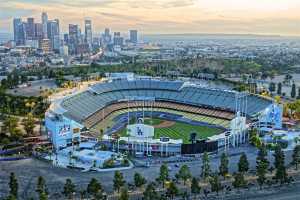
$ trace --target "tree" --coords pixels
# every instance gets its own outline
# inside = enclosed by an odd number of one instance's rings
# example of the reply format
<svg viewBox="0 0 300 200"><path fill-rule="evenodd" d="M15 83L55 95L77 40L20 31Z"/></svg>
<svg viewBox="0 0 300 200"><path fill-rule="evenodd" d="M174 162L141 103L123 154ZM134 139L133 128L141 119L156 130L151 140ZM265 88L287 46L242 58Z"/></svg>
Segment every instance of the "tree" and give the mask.
<svg viewBox="0 0 300 200"><path fill-rule="evenodd" d="M183 165L180 169L177 175L178 178L182 180L183 180L185 186L187 180L191 178L191 173L188 166L187 165Z"/></svg>
<svg viewBox="0 0 300 200"><path fill-rule="evenodd" d="M288 180L288 176L286 171L285 162L285 157L284 153L281 148L280 145L277 145L275 149L275 153L274 154L275 160L274 165L276 170L274 179L278 182L279 180L280 184L286 183Z"/></svg>
<svg viewBox="0 0 300 200"><path fill-rule="evenodd" d="M282 84L280 81L277 85L277 94L280 95L282 94Z"/></svg>
<svg viewBox="0 0 300 200"><path fill-rule="evenodd" d="M224 189L223 188L221 182L217 173L216 173L210 178L209 182L211 187L211 191L214 192L218 193L216 194L218 195L220 190Z"/></svg>
<svg viewBox="0 0 300 200"><path fill-rule="evenodd" d="M294 82L292 85L291 93L291 97L294 98L296 97L296 86Z"/></svg>
<svg viewBox="0 0 300 200"><path fill-rule="evenodd" d="M120 196L118 199L119 200L129 200L129 196L127 188L125 187L126 188L122 188Z"/></svg>
<svg viewBox="0 0 300 200"><path fill-rule="evenodd" d="M134 183L136 187L142 187L145 183L146 185L146 179L140 174L136 172L134 175Z"/></svg>
<svg viewBox="0 0 300 200"><path fill-rule="evenodd" d="M279 168L282 165L284 165L284 161L285 157L284 152L282 150L280 145L278 145L275 147L275 151L273 155L274 157L274 165L275 169Z"/></svg>
<svg viewBox="0 0 300 200"><path fill-rule="evenodd" d="M167 189L166 194L170 199L174 199L174 197L178 195L179 191L176 185L173 181L171 181L168 186Z"/></svg>
<svg viewBox="0 0 300 200"><path fill-rule="evenodd" d="M14 196L13 195L9 195L9 196L4 199L7 200L16 200L18 199Z"/></svg>
<svg viewBox="0 0 300 200"><path fill-rule="evenodd" d="M200 193L201 189L201 187L199 185L198 180L194 177L193 179L192 177L191 188L191 193L195 195L195 196Z"/></svg>
<svg viewBox="0 0 300 200"><path fill-rule="evenodd" d="M14 173L11 173L10 176L9 186L10 190L9 192L10 196L11 196L17 199L18 197L18 182L16 178Z"/></svg>
<svg viewBox="0 0 300 200"><path fill-rule="evenodd" d="M229 162L228 155L227 157L226 153L222 153L220 160L219 173L219 174L225 178L229 171L228 166Z"/></svg>
<svg viewBox="0 0 300 200"><path fill-rule="evenodd" d="M41 176L38 177L36 192L39 194L39 199L42 200L48 199L48 193L45 181L43 177Z"/></svg>
<svg viewBox="0 0 300 200"><path fill-rule="evenodd" d="M33 135L35 126L35 121L33 116L30 112L23 120L23 123L22 123L24 127L25 132L26 130L27 135Z"/></svg>
<svg viewBox="0 0 300 200"><path fill-rule="evenodd" d="M269 163L269 162L266 157L267 157L267 150L265 146L266 145L262 145L259 150L258 155L256 159L256 163L257 163L256 169L257 181L261 189L266 180L266 175L268 171Z"/></svg>
<svg viewBox="0 0 300 200"><path fill-rule="evenodd" d="M153 183L149 183L151 184L148 184L144 192L143 193L143 200L150 200L157 199L159 198L159 194L156 191Z"/></svg>
<svg viewBox="0 0 300 200"><path fill-rule="evenodd" d="M105 199L105 196L103 194L103 190L101 184L96 180L98 179L92 178L89 184L88 184L86 192L90 195L95 199L100 200Z"/></svg>
<svg viewBox="0 0 300 200"><path fill-rule="evenodd" d="M44 192L39 195L39 200L48 200L48 194Z"/></svg>
<svg viewBox="0 0 300 200"><path fill-rule="evenodd" d="M18 118L14 117L10 117L12 116L8 117L4 120L2 128L3 130L1 131L9 133L10 137L15 141L21 140L22 136L20 129L18 127Z"/></svg>
<svg viewBox="0 0 300 200"><path fill-rule="evenodd" d="M62 194L67 198L70 199L72 199L73 195L73 192L74 194L76 190L75 189L75 185L72 183L71 179L66 179L66 182L64 186Z"/></svg>
<svg viewBox="0 0 300 200"><path fill-rule="evenodd" d="M114 175L113 185L115 192L117 189L118 194L120 191L121 187L123 187L125 183L123 176L123 175L120 171L116 171Z"/></svg>
<svg viewBox="0 0 300 200"><path fill-rule="evenodd" d="M159 182L162 183L164 189L165 184L165 180L166 182L169 178L169 173L167 165L163 164L162 166L161 164L160 171L158 179Z"/></svg>
<svg viewBox="0 0 300 200"><path fill-rule="evenodd" d="M99 137L98 137L100 141L102 141L104 134L104 130L102 129L100 129L100 133Z"/></svg>
<svg viewBox="0 0 300 200"><path fill-rule="evenodd" d="M245 187L247 184L247 182L244 177L244 173L238 172L239 173L235 173L234 176L234 180L232 184L232 186L235 188L239 188L237 189Z"/></svg>
<svg viewBox="0 0 300 200"><path fill-rule="evenodd" d="M259 137L257 129L251 129L250 132L250 143L256 147L260 148L258 147L260 147L262 143L260 137Z"/></svg>
<svg viewBox="0 0 300 200"><path fill-rule="evenodd" d="M247 157L245 153L243 153L240 158L238 165L238 171L242 173L246 173L249 169L249 163L247 159Z"/></svg>
<svg viewBox="0 0 300 200"><path fill-rule="evenodd" d="M210 165L209 156L207 152L204 152L204 154L202 160L202 164L201 169L202 169L201 173L201 177L205 179L205 180L209 177L211 172L210 167Z"/></svg>
<svg viewBox="0 0 300 200"><path fill-rule="evenodd" d="M294 165L296 170L298 170L298 166L300 163L300 145L296 145L293 151L292 157L292 161L291 164Z"/></svg>

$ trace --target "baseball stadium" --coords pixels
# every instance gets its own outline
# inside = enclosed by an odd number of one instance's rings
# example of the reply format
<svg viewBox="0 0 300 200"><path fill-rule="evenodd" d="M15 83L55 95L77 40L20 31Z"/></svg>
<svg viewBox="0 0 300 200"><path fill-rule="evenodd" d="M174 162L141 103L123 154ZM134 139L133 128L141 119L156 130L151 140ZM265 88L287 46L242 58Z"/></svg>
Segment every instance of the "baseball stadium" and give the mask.
<svg viewBox="0 0 300 200"><path fill-rule="evenodd" d="M264 123L266 127L271 125L274 126L281 124L281 110L272 100L251 94L245 94L230 90L219 89L204 87L198 84L188 82L139 77L114 80L110 80L90 86L87 90L65 97L58 102L53 103L46 115L46 126L54 144L61 147L65 146L81 138L76 134L84 130L89 130L89 134L96 138L102 137L107 138L113 137L124 138L129 137L127 126L131 124L144 124L154 127L154 132L152 138L154 143L158 141L162 138L166 138L177 141L181 144L191 144L191 133L196 134L196 139L206 140L231 131L232 127L232 122L236 117L238 113L245 118L246 127L255 119L259 116L260 123Z"/></svg>

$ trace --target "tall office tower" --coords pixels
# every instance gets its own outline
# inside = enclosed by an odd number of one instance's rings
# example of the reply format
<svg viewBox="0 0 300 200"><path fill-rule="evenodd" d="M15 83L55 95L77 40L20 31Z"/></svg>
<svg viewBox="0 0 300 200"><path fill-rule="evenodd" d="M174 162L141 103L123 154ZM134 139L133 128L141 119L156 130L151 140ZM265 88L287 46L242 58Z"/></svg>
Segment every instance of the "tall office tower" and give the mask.
<svg viewBox="0 0 300 200"><path fill-rule="evenodd" d="M43 38L43 24L39 23L36 23L35 26L35 36L34 36L36 40L38 40L40 43Z"/></svg>
<svg viewBox="0 0 300 200"><path fill-rule="evenodd" d="M79 30L78 25L70 24L69 25L69 42L68 40L69 50L70 54L76 54L77 48L79 41Z"/></svg>
<svg viewBox="0 0 300 200"><path fill-rule="evenodd" d="M60 37L59 33L60 35L59 28L59 21L57 20L52 20L47 22L47 37L50 41L52 49L57 51L59 50L60 42L59 35Z"/></svg>
<svg viewBox="0 0 300 200"><path fill-rule="evenodd" d="M57 32L55 33L58 33L54 35L53 42L53 48L54 50L58 50L59 51L61 43L59 42L61 42L60 39L60 29L59 20L57 19L53 20L56 22L57 26L56 28Z"/></svg>
<svg viewBox="0 0 300 200"><path fill-rule="evenodd" d="M26 29L26 40L33 40L35 35L35 29L34 18L27 18Z"/></svg>
<svg viewBox="0 0 300 200"><path fill-rule="evenodd" d="M26 44L25 43L25 25L20 18L16 18L13 20L14 34L14 40L17 46L22 45Z"/></svg>
<svg viewBox="0 0 300 200"><path fill-rule="evenodd" d="M137 30L130 30L130 41L131 43L135 43L135 45L138 41L138 34Z"/></svg>
<svg viewBox="0 0 300 200"><path fill-rule="evenodd" d="M91 20L85 20L85 40L86 44L90 45L89 46L89 49L92 50L92 38L93 40L92 35L92 24Z"/></svg>
<svg viewBox="0 0 300 200"><path fill-rule="evenodd" d="M43 12L42 15L42 19L43 33L43 38L45 38L45 40L48 36L47 25L48 21L48 17L47 13Z"/></svg>
<svg viewBox="0 0 300 200"><path fill-rule="evenodd" d="M65 45L68 45L69 43L69 34L65 33L63 36L63 40Z"/></svg>
<svg viewBox="0 0 300 200"><path fill-rule="evenodd" d="M111 37L109 28L105 28L103 38L102 38L104 43L107 44L111 43Z"/></svg>
<svg viewBox="0 0 300 200"><path fill-rule="evenodd" d="M116 47L116 45L120 46L123 46L123 37L121 37L121 33L119 32L114 32L114 36L113 43Z"/></svg>

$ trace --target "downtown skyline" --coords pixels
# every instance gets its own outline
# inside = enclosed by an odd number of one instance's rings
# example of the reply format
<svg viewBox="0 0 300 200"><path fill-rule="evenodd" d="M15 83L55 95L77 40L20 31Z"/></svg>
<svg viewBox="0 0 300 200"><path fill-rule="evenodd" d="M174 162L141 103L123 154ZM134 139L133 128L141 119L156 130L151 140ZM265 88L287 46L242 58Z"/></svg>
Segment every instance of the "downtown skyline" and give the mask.
<svg viewBox="0 0 300 200"><path fill-rule="evenodd" d="M300 36L300 26L298 26L300 19L300 14L297 12L300 8L300 2L296 0L279 0L275 2L268 0L259 1L257 0L210 0L209 2L204 0L166 0L162 1L154 0L137 1L129 0L74 0L71 2L63 0L47 0L43 1L31 0L11 0L8 2L4 0L0 0L0 32L12 32L13 28L11 23L13 18L20 17L24 18L31 17L39 19L41 12L47 12L49 17L60 19L62 33L68 31L68 24L78 24L82 27L85 19L93 20L94 32L101 32L105 27L109 27L117 31L125 32L129 29L137 29L146 34L161 33L213 33L236 34L252 34L281 35Z"/></svg>

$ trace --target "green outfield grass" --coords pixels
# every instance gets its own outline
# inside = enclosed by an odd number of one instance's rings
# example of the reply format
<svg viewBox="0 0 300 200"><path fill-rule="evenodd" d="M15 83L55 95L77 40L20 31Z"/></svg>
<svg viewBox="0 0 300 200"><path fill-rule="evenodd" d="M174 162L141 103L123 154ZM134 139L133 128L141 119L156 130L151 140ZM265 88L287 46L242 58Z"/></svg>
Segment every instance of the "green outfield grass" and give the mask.
<svg viewBox="0 0 300 200"><path fill-rule="evenodd" d="M204 139L211 136L222 133L223 129L214 128L203 126L196 126L185 123L177 122L175 124L169 127L165 128L155 128L155 138L166 137L168 137L172 139L183 139L183 143L187 144L190 143L189 138L190 140L190 135L193 131L197 133L197 139ZM158 125L164 120L158 119L152 119L153 126L154 125ZM122 136L126 136L126 129L124 129L118 133ZM145 124L151 124L149 119L144 120Z"/></svg>

